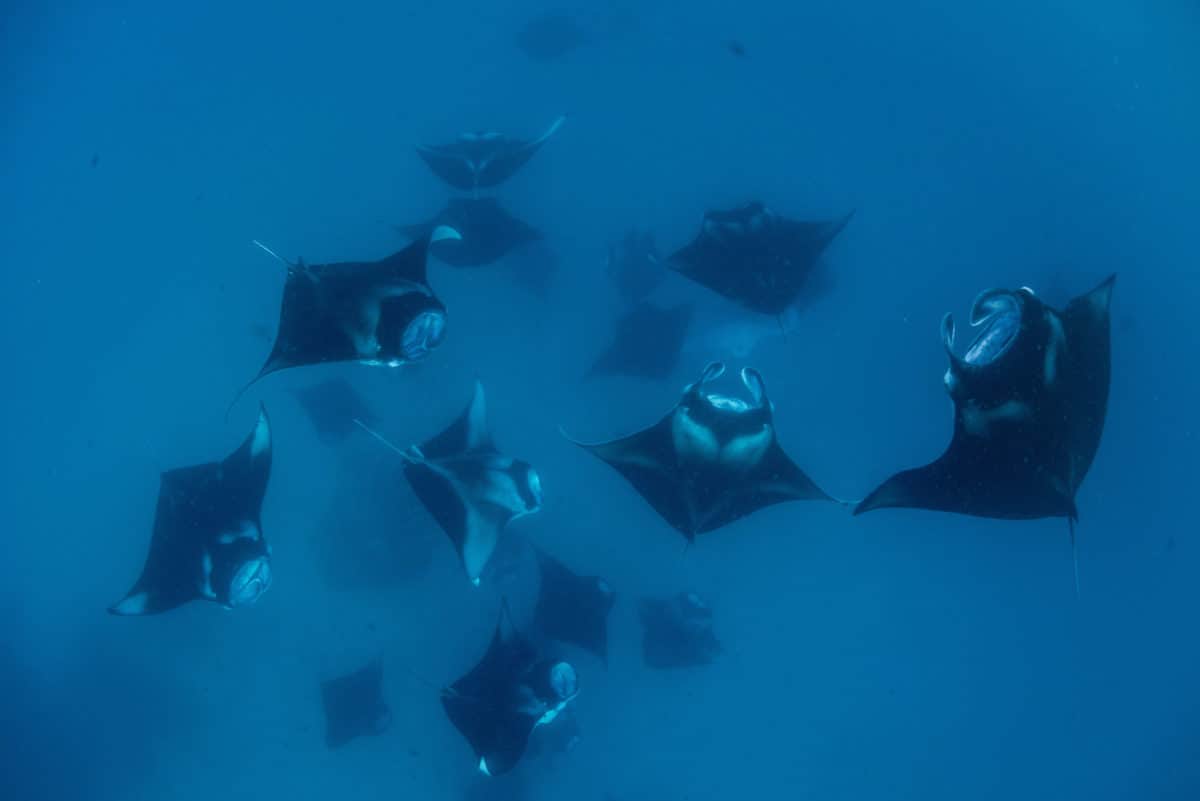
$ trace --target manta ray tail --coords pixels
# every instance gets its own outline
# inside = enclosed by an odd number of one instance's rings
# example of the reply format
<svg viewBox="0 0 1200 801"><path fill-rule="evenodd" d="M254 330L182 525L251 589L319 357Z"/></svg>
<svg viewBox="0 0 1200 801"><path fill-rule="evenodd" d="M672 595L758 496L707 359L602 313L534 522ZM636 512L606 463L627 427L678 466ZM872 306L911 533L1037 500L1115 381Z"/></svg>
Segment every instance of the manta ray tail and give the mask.
<svg viewBox="0 0 1200 801"><path fill-rule="evenodd" d="M358 419L356 418L352 421L367 433L400 456L406 462L410 464L416 463L417 461L410 452L403 450Z"/></svg>
<svg viewBox="0 0 1200 801"><path fill-rule="evenodd" d="M296 266L280 256L270 248L257 240L252 240L252 244L256 246L282 263L290 267Z"/></svg>
<svg viewBox="0 0 1200 801"><path fill-rule="evenodd" d="M1075 520L1072 516L1069 520L1069 527L1072 551L1074 578L1074 585L1076 598L1080 597L1080 589L1078 555Z"/></svg>

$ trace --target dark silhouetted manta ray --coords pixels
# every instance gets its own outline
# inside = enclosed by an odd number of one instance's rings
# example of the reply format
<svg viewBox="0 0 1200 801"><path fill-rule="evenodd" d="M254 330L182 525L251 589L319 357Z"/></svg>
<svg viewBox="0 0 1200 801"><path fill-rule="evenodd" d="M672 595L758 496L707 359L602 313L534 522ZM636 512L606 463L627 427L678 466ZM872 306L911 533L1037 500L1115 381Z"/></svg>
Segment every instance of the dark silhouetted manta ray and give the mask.
<svg viewBox="0 0 1200 801"><path fill-rule="evenodd" d="M561 562L540 549L535 548L540 568L540 584L534 615L534 629L548 638L577 645L593 653L607 664L608 645L607 620L615 601L615 594L608 582L598 576L582 576L574 573Z"/></svg>
<svg viewBox="0 0 1200 801"><path fill-rule="evenodd" d="M779 315L797 299L822 254L830 243L846 225L853 212L834 222L804 222L784 218L757 201L730 211L710 211L705 214L700 232L695 239L670 257L669 266L688 278L747 308L760 313Z"/></svg>
<svg viewBox="0 0 1200 801"><path fill-rule="evenodd" d="M419 146L416 151L434 173L449 185L460 190L475 192L482 188L494 187L507 180L529 161L542 145L558 131L565 119L561 115L539 136L531 140L516 139L494 131L480 131L461 134L456 141L445 145Z"/></svg>
<svg viewBox="0 0 1200 801"><path fill-rule="evenodd" d="M657 424L632 435L605 443L580 445L621 473L659 514L690 541L698 534L711 531L772 504L794 500L834 500L813 483L778 446L773 419L773 406L767 397L763 380L756 370L744 367L740 378L752 397L750 402L705 391L705 385L723 374L725 366L716 361L706 367L699 380L686 387L679 403Z"/></svg>
<svg viewBox="0 0 1200 801"><path fill-rule="evenodd" d="M495 198L455 198L431 220L425 223L396 227L405 235L419 240L440 226L448 226L460 234L459 238L438 240L429 250L437 259L455 267L476 267L496 262L512 252L542 238L540 232L511 214Z"/></svg>
<svg viewBox="0 0 1200 801"><path fill-rule="evenodd" d="M692 307L686 304L665 309L643 301L623 315L617 322L613 338L609 346L594 362L587 375L625 375L654 379L669 376L677 366L692 315Z"/></svg>
<svg viewBox="0 0 1200 801"><path fill-rule="evenodd" d="M713 631L713 614L711 608L692 591L665 598L647 598L639 601L639 615L643 628L643 658L646 665L655 669L669 669L702 666L711 663L723 650Z"/></svg>
<svg viewBox="0 0 1200 801"><path fill-rule="evenodd" d="M391 712L382 696L382 660L377 658L363 668L348 675L321 682L321 692L326 723L326 746L330 749L336 749L361 736L376 736L387 730L392 720Z"/></svg>
<svg viewBox="0 0 1200 801"><path fill-rule="evenodd" d="M495 776L511 770L523 755L531 735L536 728L550 724L559 716L578 692L577 674L571 663L546 657L513 626L505 604L488 650L470 671L441 692L442 705L450 721L469 743L478 759L477 768L486 775Z"/></svg>
<svg viewBox="0 0 1200 801"><path fill-rule="evenodd" d="M380 261L307 265L302 262L288 263L275 344L258 374L242 391L264 376L286 368L352 360L369 365L396 366L424 358L444 340L446 308L434 294L426 279L427 253L431 244L460 236L452 228L441 226L431 229L406 248ZM273 252L256 242L259 247L279 259Z"/></svg>
<svg viewBox="0 0 1200 801"><path fill-rule="evenodd" d="M954 406L953 436L946 452L931 464L894 474L856 506L855 514L886 507L922 508L983 517L1014 519L1065 517L1069 520L1074 551L1075 496L1097 452L1105 420L1110 380L1110 304L1115 275L1088 293L1069 302L1061 312L1045 304L1029 289L985 291L974 302L969 323L982 329L962 358L954 354L955 326L949 313L942 321L942 338L950 363L943 380Z"/></svg>
<svg viewBox="0 0 1200 801"><path fill-rule="evenodd" d="M115 615L144 615L164 612L194 600L208 600L232 609L252 604L269 588L272 576L269 548L263 536L260 518L272 460L271 433L266 411L261 409L254 429L241 446L223 461L173 469L162 474L152 539L142 574L124 598L108 610Z"/></svg>

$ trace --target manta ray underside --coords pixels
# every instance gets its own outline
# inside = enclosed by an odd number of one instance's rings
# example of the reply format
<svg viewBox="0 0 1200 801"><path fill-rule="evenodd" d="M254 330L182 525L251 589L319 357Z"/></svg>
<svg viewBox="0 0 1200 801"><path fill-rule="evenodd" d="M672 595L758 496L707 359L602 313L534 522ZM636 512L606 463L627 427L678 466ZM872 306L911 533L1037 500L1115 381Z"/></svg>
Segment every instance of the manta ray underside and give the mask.
<svg viewBox="0 0 1200 801"><path fill-rule="evenodd" d="M108 609L112 614L126 616L162 613L193 600L209 600L230 609L251 605L270 587L272 575L270 553L261 529L261 508L269 477L272 457L271 432L265 409L261 409L254 429L238 449L222 461L172 469L162 474L152 537L146 562L140 577L123 599Z"/></svg>
<svg viewBox="0 0 1200 801"><path fill-rule="evenodd" d="M943 380L954 407L952 440L943 455L930 464L894 474L856 506L855 514L887 507L909 507L1004 519L1068 517L1074 543L1075 496L1098 450L1106 415L1110 378L1110 308L1115 275L1059 311L1040 301L1030 289L985 291L974 302L969 323L982 330L961 358L954 353L955 327L950 314L943 319L942 336L950 364Z"/></svg>
<svg viewBox="0 0 1200 801"><path fill-rule="evenodd" d="M772 504L795 500L832 500L784 452L776 440L772 405L766 395L764 382L757 371L746 367L740 376L751 397L750 402L705 391L705 385L720 376L725 369L722 363L711 363L697 382L687 386L679 403L655 425L627 437L596 444L576 443L616 469L668 523L691 541L697 534L712 531Z"/></svg>
<svg viewBox="0 0 1200 801"><path fill-rule="evenodd" d="M550 724L558 717L579 691L575 668L567 662L546 657L512 625L505 605L488 650L472 669L442 692L442 705L450 721L469 743L477 758L478 769L487 776L496 776L511 770L523 756L531 735L536 728Z"/></svg>
<svg viewBox="0 0 1200 801"><path fill-rule="evenodd" d="M405 462L405 475L417 496L454 544L469 579L476 584L496 547L501 533L512 519L539 511L542 503L541 482L536 470L529 463L500 454L493 444L487 427L485 398L482 385L476 382L473 398L465 411L447 429L423 444L402 451L363 424L364 429L401 455Z"/></svg>

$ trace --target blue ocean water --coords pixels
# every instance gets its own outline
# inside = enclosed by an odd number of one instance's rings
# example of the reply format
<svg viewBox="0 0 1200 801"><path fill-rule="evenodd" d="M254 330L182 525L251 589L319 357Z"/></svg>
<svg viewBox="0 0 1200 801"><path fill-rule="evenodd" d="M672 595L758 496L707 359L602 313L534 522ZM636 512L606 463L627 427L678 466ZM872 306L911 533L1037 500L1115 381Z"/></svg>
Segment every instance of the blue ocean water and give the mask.
<svg viewBox="0 0 1200 801"><path fill-rule="evenodd" d="M1200 797L1196 512L1196 309L1200 296L1200 9L1195 2L666 2L554 4L591 35L554 61L531 60L513 41L543 3L146 3L8 3L0 16L0 249L6 352L0 577L0 784L7 799L391 798L660 799L1194 799ZM962 318L981 289L1029 285L1058 305L1114 273L1112 391L1100 453L1078 496L1080 597L1073 592L1070 542L1062 519L1010 522L902 510L853 517L832 504L779 504L701 538L689 548L618 475L562 439L558 425L587 440L618 436L657 419L714 354L766 376L782 446L833 495L859 499L892 472L936 457L951 434L938 322L947 310ZM348 378L369 399L390 439L419 442L457 415L479 377L498 444L539 467L546 507L510 528L616 588L608 668L580 657L579 746L487 784L431 688L459 677L487 647L500 598L465 581L454 554L369 437L330 447L319 439L289 390L333 374ZM225 419L226 406L263 361L278 311L284 269L250 242L314 262L380 258L403 244L392 225L429 218L450 196L413 150L482 127L530 137L562 113L565 126L499 193L509 208L542 230L559 266L543 296L517 285L510 269L430 267L430 280L450 310L446 342L424 363L394 370L351 365L290 371L259 382ZM801 219L857 214L826 255L833 283L780 329L670 274L660 294L696 303L692 337L670 379L580 378L607 340L620 304L603 270L609 245L634 226L653 230L664 252L688 242L706 211L757 199ZM272 412L276 455L262 523L274 548L275 584L256 606L227 613L208 603L136 620L107 616L145 559L160 470L221 458L244 438L260 400ZM710 601L726 652L704 669L660 673L642 666L635 600L689 589ZM318 682L353 669L382 653L391 729L332 752L324 746ZM355 581L354 559L414 529L429 537L428 565Z"/></svg>

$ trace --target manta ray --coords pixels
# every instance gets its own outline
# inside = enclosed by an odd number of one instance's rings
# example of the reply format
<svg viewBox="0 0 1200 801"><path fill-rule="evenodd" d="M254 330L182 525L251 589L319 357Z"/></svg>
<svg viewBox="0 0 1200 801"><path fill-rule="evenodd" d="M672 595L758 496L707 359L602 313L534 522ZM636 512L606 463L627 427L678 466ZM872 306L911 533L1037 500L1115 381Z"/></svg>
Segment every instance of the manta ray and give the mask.
<svg viewBox="0 0 1200 801"><path fill-rule="evenodd" d="M831 222L810 222L787 219L758 201L730 210L711 210L706 213L699 233L692 242L674 253L668 261L668 266L697 283L753 311L777 316L794 303L808 284L821 255L851 219L853 212Z"/></svg>
<svg viewBox="0 0 1200 801"><path fill-rule="evenodd" d="M239 448L223 460L168 470L162 474L153 531L148 554L141 575L123 599L108 609L111 614L128 616L162 613L194 600L212 601L230 610L251 605L269 588L272 578L270 551L261 528L261 508L269 477L272 459L271 432L265 409L261 409L255 427Z"/></svg>
<svg viewBox="0 0 1200 801"><path fill-rule="evenodd" d="M406 477L418 497L453 543L469 579L477 585L503 530L512 519L539 511L542 503L541 482L537 472L529 463L503 455L496 450L487 427L485 398L482 385L476 382L474 395L466 410L444 431L421 445L402 450L360 422L360 426L404 459Z"/></svg>
<svg viewBox="0 0 1200 801"><path fill-rule="evenodd" d="M477 192L482 188L490 188L505 182L529 161L563 124L565 117L561 116L554 120L543 133L531 140L512 138L495 131L480 131L463 133L452 143L441 145L421 146L417 148L417 153L436 175L452 187L464 191Z"/></svg>
<svg viewBox="0 0 1200 801"><path fill-rule="evenodd" d="M576 670L570 663L545 656L513 626L505 604L488 649L479 662L468 672L441 693L443 707L450 721L469 743L475 753L479 772L495 777L510 770L521 760L534 729L553 723L579 692Z"/></svg>
<svg viewBox="0 0 1200 801"><path fill-rule="evenodd" d="M653 426L623 438L595 444L576 443L616 469L660 515L690 541L699 533L712 531L770 505L793 500L832 500L784 452L776 440L773 412L761 375L752 368L743 368L741 378L752 399L748 401L707 391L706 386L724 373L724 364L715 361L707 366L699 379L686 387L679 403Z"/></svg>
<svg viewBox="0 0 1200 801"><path fill-rule="evenodd" d="M855 515L887 507L909 507L1004 519L1067 517L1074 551L1074 525L1079 513L1074 499L1097 453L1106 416L1110 377L1110 304L1115 275L1089 292L1070 301L1061 312L1045 304L1029 289L991 289L979 295L972 307L969 323L980 332L962 357L955 354L956 328L951 314L942 319L942 341L950 363L943 380L953 405L953 434L947 450L931 464L894 474L855 507Z"/></svg>

